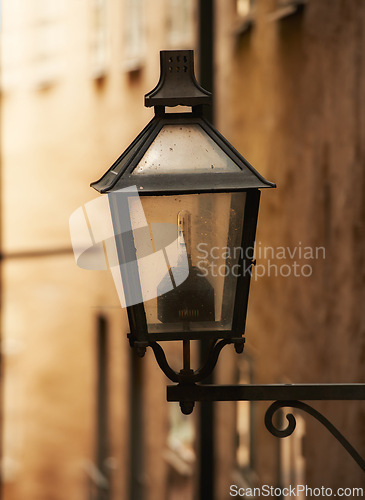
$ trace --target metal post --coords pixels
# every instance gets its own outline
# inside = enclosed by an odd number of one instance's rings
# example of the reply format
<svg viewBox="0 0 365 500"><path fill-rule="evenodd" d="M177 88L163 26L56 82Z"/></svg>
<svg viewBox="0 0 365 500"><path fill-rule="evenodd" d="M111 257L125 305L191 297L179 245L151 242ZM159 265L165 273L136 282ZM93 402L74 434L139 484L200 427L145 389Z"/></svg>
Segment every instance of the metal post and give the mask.
<svg viewBox="0 0 365 500"><path fill-rule="evenodd" d="M200 460L199 475L199 489L198 498L205 499L214 500L214 457L215 453L214 438L214 405L213 401L209 401L200 403L199 424L199 456ZM214 57L214 0L199 0L199 76L200 84L214 95L213 61ZM204 362L208 349L207 341L200 341L200 361ZM205 111L205 115L210 122L214 123L214 100L211 105ZM208 383L213 383L213 376L212 374L204 381Z"/></svg>

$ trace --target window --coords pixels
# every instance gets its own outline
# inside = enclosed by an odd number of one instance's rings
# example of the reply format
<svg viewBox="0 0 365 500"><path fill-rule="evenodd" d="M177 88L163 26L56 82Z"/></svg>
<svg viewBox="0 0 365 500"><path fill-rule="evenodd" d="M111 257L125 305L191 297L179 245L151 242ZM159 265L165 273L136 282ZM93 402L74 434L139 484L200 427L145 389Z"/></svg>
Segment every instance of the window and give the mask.
<svg viewBox="0 0 365 500"><path fill-rule="evenodd" d="M91 56L92 76L95 78L100 78L105 75L107 60L107 0L92 0L91 39Z"/></svg>
<svg viewBox="0 0 365 500"><path fill-rule="evenodd" d="M236 34L239 35L243 34L248 31L253 27L254 23L254 10L255 0L235 0L236 4Z"/></svg>
<svg viewBox="0 0 365 500"><path fill-rule="evenodd" d="M108 457L108 326L107 319L101 315L97 319L97 402L97 447L96 451L97 465L99 469L102 473L106 474L105 462Z"/></svg>
<svg viewBox="0 0 365 500"><path fill-rule="evenodd" d="M237 401L236 418L236 429L237 437L236 460L237 465L240 470L246 469L252 466L252 403L248 401ZM252 362L246 355L238 361L238 367L237 384L248 384L252 383Z"/></svg>
<svg viewBox="0 0 365 500"><path fill-rule="evenodd" d="M24 439L24 420L22 417L25 411L24 396L25 387L23 374L19 368L21 365L22 354L26 348L26 344L22 339L13 337L6 331L2 338L1 347L2 358L6 373L6 380L3 391L3 432L2 443L3 447L2 466L2 481L5 488L7 483L16 482L21 474L22 470L22 466Z"/></svg>
<svg viewBox="0 0 365 500"><path fill-rule="evenodd" d="M143 17L143 9L142 0L126 0L125 5L124 18L125 40L125 46L124 69L127 71L135 71L141 68L143 63L145 43Z"/></svg>
<svg viewBox="0 0 365 500"><path fill-rule="evenodd" d="M87 461L84 465L89 478L89 497L93 500L107 500L109 497L109 475L108 464L111 460L108 456L109 447L108 438L108 378L107 374L108 360L108 326L107 319L102 315L98 315L97 320L96 345L96 372L97 376L96 385L96 427L95 462Z"/></svg>
<svg viewBox="0 0 365 500"><path fill-rule="evenodd" d="M272 12L268 19L270 21L277 21L302 12L306 4L306 0L277 0L276 7L276 11Z"/></svg>
<svg viewBox="0 0 365 500"><path fill-rule="evenodd" d="M294 433L284 439L279 439L279 452L280 456L279 465L279 483L282 488L291 486L295 487L299 485L305 484L305 460L303 454L303 441L305 434L305 419L293 409L290 409L290 413L294 415L296 422L296 428ZM284 426L286 425L284 422L286 413L282 410L280 413L280 418ZM305 497L304 492L298 494L298 498L304 500Z"/></svg>
<svg viewBox="0 0 365 500"><path fill-rule="evenodd" d="M252 13L254 2L254 0L236 0L236 4L237 14L242 18L248 16Z"/></svg>
<svg viewBox="0 0 365 500"><path fill-rule="evenodd" d="M195 442L195 434L194 417L191 415L184 415L181 411L178 403L169 403L169 428L167 444L167 449L165 450L164 457L168 464L168 468L166 490L166 495L168 499L188 498L192 498L193 494L193 476L194 466L196 459L194 448Z"/></svg>
<svg viewBox="0 0 365 500"><path fill-rule="evenodd" d="M137 354L135 349L130 349L130 398L129 402L130 408L130 448L129 491L128 498L131 500L143 500L146 494L145 487L145 483L143 479L145 476L145 462L144 451L145 447L144 428L143 422L144 418L143 389L143 360Z"/></svg>
<svg viewBox="0 0 365 500"><path fill-rule="evenodd" d="M254 481L253 464L254 460L253 453L253 403L249 401L238 401L236 404L236 420L235 441L236 445L235 452L235 460L236 466L233 479L241 487L255 487ZM253 360L245 353L238 361L237 367L236 384L251 384L253 381Z"/></svg>
<svg viewBox="0 0 365 500"><path fill-rule="evenodd" d="M29 34L29 39L31 46L31 54L30 66L33 84L38 87L42 88L50 85L59 78L62 72L62 63L64 62L65 48L65 24L64 20L65 12L65 1L51 2L47 0L37 0L32 11L33 19Z"/></svg>
<svg viewBox="0 0 365 500"><path fill-rule="evenodd" d="M53 1L49 0L35 0L31 2L24 0L12 0L1 4L2 23L1 58L1 87L6 91L15 88L28 86L42 89L55 83L66 70L66 51L67 47L66 24L66 0Z"/></svg>
<svg viewBox="0 0 365 500"><path fill-rule="evenodd" d="M194 43L194 17L193 4L192 0L168 0L168 42L171 47L180 49L192 47Z"/></svg>

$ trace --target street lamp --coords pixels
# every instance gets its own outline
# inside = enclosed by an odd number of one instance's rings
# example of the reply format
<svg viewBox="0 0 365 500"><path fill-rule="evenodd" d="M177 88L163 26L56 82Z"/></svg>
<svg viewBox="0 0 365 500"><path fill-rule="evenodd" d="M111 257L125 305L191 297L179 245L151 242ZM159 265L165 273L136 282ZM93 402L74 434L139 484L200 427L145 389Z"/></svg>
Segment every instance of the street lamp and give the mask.
<svg viewBox="0 0 365 500"><path fill-rule="evenodd" d="M266 412L265 425L277 437L286 437L295 430L295 417L287 414L288 424L287 429L276 429L272 417L280 407L297 407L319 420L341 443L364 471L365 461L335 427L315 409L299 400L365 400L365 384L300 384L237 385L221 386L199 384L213 371L221 349L228 344L234 344L237 353L243 352L246 316L256 227L261 189L276 186L263 178L203 116L203 104L211 104L211 95L199 86L194 75L192 51L161 51L161 78L155 88L145 96L145 106L155 108L155 116L105 174L91 185L101 193L107 193L110 221L98 231L100 237L111 229L113 236L103 242L122 305L126 306L130 325L129 342L141 357L150 346L160 367L169 379L177 384L167 387L167 401L179 401L183 413L191 413L195 401L275 401ZM158 342L183 340L183 368L177 373L169 366L164 351ZM206 363L194 372L190 366L190 340L210 340ZM164 107L191 106L191 112L167 113ZM83 219L83 211L76 211L73 222ZM74 254L87 258L89 253L78 249ZM100 240L92 249L102 249Z"/></svg>
<svg viewBox="0 0 365 500"><path fill-rule="evenodd" d="M188 341L207 338L213 342L222 339L235 344L236 350L242 352L257 218L261 188L276 187L261 176L203 116L203 104L211 104L211 95L199 86L194 76L193 51L161 51L161 75L157 86L145 96L145 106L155 108L155 116L106 173L92 185L99 192L108 194L124 291L130 326L129 342L142 356L149 345L158 349L154 342L184 340L185 362L188 357ZM152 251L161 251L161 270L143 267L143 259ZM135 225L132 221L139 218L142 210L146 221L143 227L150 237L143 238L140 224ZM167 113L164 108L178 106L192 107L190 112ZM190 366L185 363L183 375L191 374Z"/></svg>

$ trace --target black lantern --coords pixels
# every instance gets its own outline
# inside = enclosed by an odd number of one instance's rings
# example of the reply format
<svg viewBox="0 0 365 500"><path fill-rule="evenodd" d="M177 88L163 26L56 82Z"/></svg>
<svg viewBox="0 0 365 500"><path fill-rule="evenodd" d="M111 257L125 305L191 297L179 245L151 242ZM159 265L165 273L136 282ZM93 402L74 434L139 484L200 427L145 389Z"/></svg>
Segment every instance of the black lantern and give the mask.
<svg viewBox="0 0 365 500"><path fill-rule="evenodd" d="M130 326L129 341L142 357L148 346L152 348L159 366L170 380L178 384L167 387L167 401L179 401L183 413L190 414L196 401L275 401L266 412L265 425L273 435L284 438L295 430L295 417L287 414L288 426L284 429L276 429L272 417L279 408L291 406L311 414L331 432L365 471L365 461L335 427L315 409L299 400L364 400L364 384L332 384L206 385L197 383L205 380L215 367L221 348L233 343L237 352L242 352L256 228L261 188L276 187L258 173L203 116L203 104L211 104L211 95L199 86L194 76L192 51L161 51L161 76L158 84L145 98L146 107L155 107L155 116L100 180L91 185L98 191L108 195L107 204L100 198L75 211L70 222L75 257L79 265L88 269L111 269L121 302L127 309ZM159 341L172 341L183 340L183 368L178 374L169 365ZM210 340L205 363L196 371L190 370L190 340ZM191 106L191 113L165 113L165 107Z"/></svg>
<svg viewBox="0 0 365 500"><path fill-rule="evenodd" d="M203 104L211 104L211 94L199 86L194 76L193 51L161 51L161 75L158 85L145 96L145 106L155 108L155 116L105 174L91 185L99 192L108 194L115 239L116 256L130 325L130 342L142 355L148 345L154 346L157 341L211 339L213 344L221 338L234 343L238 350L242 350L257 218L261 188L276 187L261 176L203 116ZM191 107L191 112L167 113L164 108L178 105ZM151 265L148 257L153 254L161 256Z"/></svg>

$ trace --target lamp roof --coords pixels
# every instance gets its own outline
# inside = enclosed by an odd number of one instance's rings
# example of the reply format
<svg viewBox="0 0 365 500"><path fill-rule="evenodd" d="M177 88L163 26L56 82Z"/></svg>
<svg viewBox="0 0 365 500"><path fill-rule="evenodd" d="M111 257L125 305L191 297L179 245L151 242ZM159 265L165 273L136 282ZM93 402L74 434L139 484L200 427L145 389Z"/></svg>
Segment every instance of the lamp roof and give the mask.
<svg viewBox="0 0 365 500"><path fill-rule="evenodd" d="M262 177L244 157L202 116L202 104L211 104L211 94L200 87L194 76L193 51L164 51L160 52L161 66L161 75L157 86L145 96L145 106L155 106L155 116L102 177L90 185L100 192L106 193L132 186L136 186L140 194L163 194L230 191L275 187L275 185ZM165 113L165 107L177 105L192 106L192 113Z"/></svg>

